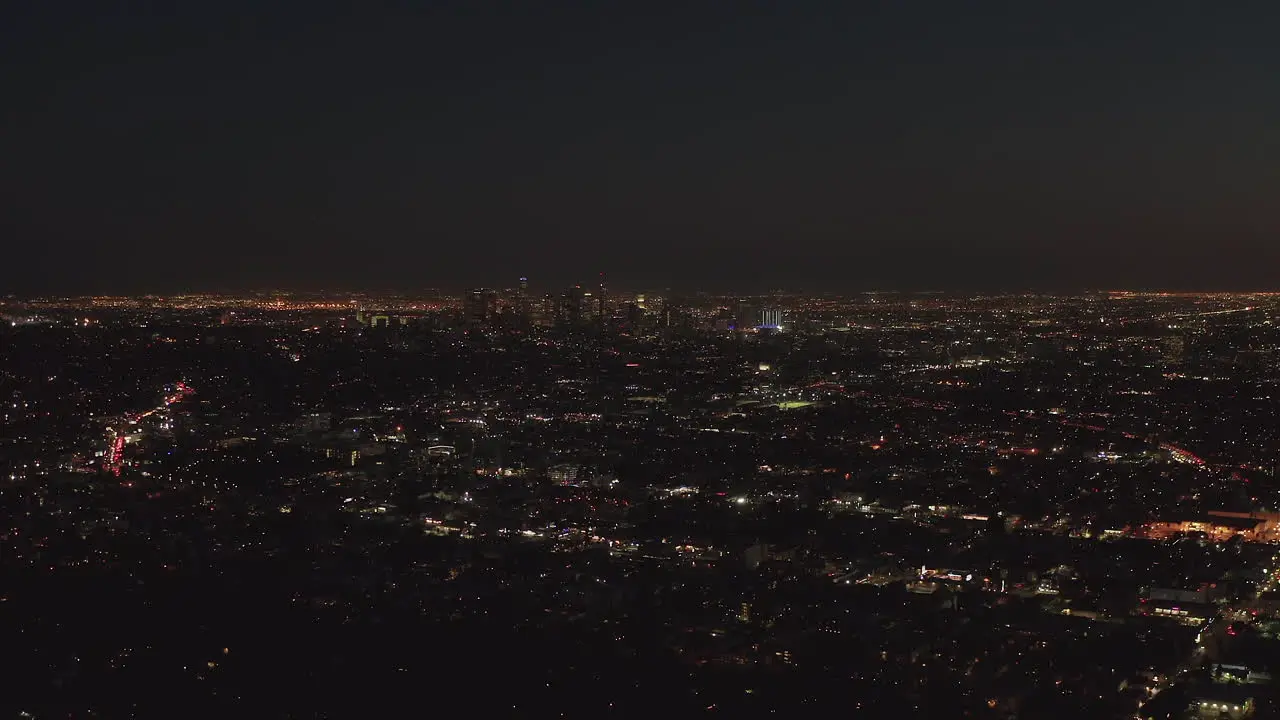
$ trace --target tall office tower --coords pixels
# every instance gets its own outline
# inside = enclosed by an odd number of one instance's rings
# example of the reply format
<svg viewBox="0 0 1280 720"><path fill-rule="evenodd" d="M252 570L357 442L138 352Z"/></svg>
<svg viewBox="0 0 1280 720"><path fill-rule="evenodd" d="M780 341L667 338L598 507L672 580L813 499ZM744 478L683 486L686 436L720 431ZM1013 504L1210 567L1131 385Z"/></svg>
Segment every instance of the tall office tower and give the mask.
<svg viewBox="0 0 1280 720"><path fill-rule="evenodd" d="M531 320L531 301L528 290L528 281L527 277L520 277L516 294L515 303L515 309L517 317L522 324L527 323Z"/></svg>
<svg viewBox="0 0 1280 720"><path fill-rule="evenodd" d="M535 324L542 326L550 326L557 322L559 314L559 307L556 296L550 293L545 293L541 299L536 310L534 320Z"/></svg>
<svg viewBox="0 0 1280 720"><path fill-rule="evenodd" d="M599 291L597 301L597 320L601 327L604 327L606 323L606 288L604 275L601 271L599 281Z"/></svg>
<svg viewBox="0 0 1280 720"><path fill-rule="evenodd" d="M775 308L765 308L760 313L760 318L759 327L765 329L781 329L783 322L783 313L781 309Z"/></svg>
<svg viewBox="0 0 1280 720"><path fill-rule="evenodd" d="M578 285L567 290L562 296L557 320L557 324L576 326L581 324L584 318L584 306L588 294Z"/></svg>
<svg viewBox="0 0 1280 720"><path fill-rule="evenodd" d="M634 332L643 329L645 322L645 311L641 304L633 302L627 305L625 311L625 326L629 331Z"/></svg>
<svg viewBox="0 0 1280 720"><path fill-rule="evenodd" d="M464 317L469 322L483 324L492 319L496 309L497 295L495 291L484 288L475 288L464 298Z"/></svg>
<svg viewBox="0 0 1280 720"><path fill-rule="evenodd" d="M735 303L734 312L734 329L742 331L753 329L758 325L758 320L760 316L758 307L754 304L747 301L740 300Z"/></svg>
<svg viewBox="0 0 1280 720"><path fill-rule="evenodd" d="M662 305L660 326L667 329L672 329L677 327L681 324L682 318L682 312L678 301L675 298L667 297Z"/></svg>

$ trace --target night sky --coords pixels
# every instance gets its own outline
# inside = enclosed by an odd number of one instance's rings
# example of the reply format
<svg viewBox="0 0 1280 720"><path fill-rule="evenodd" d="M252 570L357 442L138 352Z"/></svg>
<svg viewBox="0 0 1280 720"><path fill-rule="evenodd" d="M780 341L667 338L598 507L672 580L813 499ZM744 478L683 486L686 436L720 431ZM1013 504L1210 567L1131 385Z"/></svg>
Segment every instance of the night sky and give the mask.
<svg viewBox="0 0 1280 720"><path fill-rule="evenodd" d="M96 2L21 2L0 16L0 237L0 294L262 289L401 289L510 285L522 273L547 290L607 273L611 283L639 288L1065 290L1096 288L1269 289L1280 287L1280 7L1273 3L900 1L896 2L448 2Z"/></svg>

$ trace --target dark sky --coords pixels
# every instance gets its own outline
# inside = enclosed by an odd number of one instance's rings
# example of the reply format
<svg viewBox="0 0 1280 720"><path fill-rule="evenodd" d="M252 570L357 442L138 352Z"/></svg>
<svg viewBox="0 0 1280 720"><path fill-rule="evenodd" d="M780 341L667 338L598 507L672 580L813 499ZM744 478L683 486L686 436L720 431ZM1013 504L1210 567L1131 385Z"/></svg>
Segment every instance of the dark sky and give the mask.
<svg viewBox="0 0 1280 720"><path fill-rule="evenodd" d="M615 284L638 287L872 289L1276 288L1280 283L1280 5L1213 2L983 2L976 0L663 2L307 1L115 2L24 2L0 15L0 294L205 290L505 286L524 273L541 289L590 279L603 270Z"/></svg>

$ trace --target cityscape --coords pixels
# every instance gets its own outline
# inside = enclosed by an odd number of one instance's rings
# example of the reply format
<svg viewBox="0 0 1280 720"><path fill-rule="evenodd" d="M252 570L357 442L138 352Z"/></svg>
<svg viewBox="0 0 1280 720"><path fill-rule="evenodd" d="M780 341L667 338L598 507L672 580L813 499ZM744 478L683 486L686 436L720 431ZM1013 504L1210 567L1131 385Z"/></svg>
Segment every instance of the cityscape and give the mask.
<svg viewBox="0 0 1280 720"><path fill-rule="evenodd" d="M1277 140L1280 4L1173 2L483 2L62 2L17 2L0 28L0 564L0 720L796 719L1051 720L1280 720L1280 144Z"/></svg>
<svg viewBox="0 0 1280 720"><path fill-rule="evenodd" d="M722 294L624 289L600 275L565 288L518 276L464 292L212 294L9 298L0 303L1 505L0 633L12 658L3 704L16 717L380 717L460 711L484 717L817 716L973 718L1273 718L1280 626L1280 294L1099 291L1079 294L851 293Z"/></svg>

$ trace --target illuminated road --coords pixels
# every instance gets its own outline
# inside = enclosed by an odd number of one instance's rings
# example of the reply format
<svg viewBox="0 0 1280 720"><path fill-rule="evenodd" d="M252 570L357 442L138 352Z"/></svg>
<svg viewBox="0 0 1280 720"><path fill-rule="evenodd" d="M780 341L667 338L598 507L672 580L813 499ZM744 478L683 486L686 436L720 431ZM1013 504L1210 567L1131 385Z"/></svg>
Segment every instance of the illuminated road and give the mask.
<svg viewBox="0 0 1280 720"><path fill-rule="evenodd" d="M115 476L120 476L125 460L125 449L126 439L130 426L136 425L140 421L177 403L195 392L184 383L178 382L175 386L175 392L165 397L161 405L141 413L126 416L124 422L118 426L109 428L107 449L104 455L103 464L103 470Z"/></svg>

